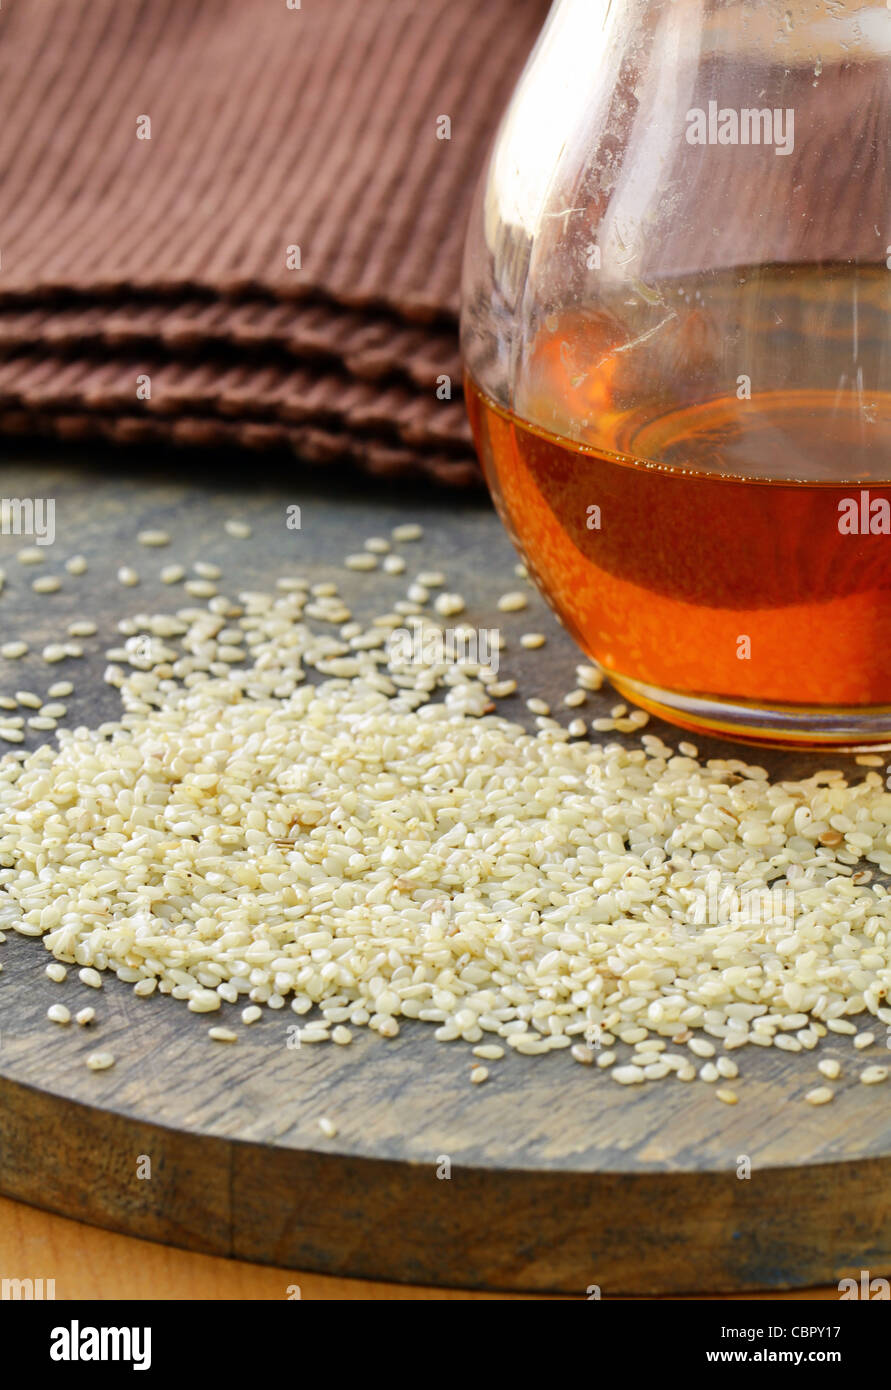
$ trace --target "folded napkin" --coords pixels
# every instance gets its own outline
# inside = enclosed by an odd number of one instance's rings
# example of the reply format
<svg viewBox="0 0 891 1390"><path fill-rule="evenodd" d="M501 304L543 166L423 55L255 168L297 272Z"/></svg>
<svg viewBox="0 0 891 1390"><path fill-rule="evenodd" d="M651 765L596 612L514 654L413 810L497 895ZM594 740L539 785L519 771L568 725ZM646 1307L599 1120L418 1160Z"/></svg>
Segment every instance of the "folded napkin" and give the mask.
<svg viewBox="0 0 891 1390"><path fill-rule="evenodd" d="M469 204L492 132L547 11L547 0L304 0L300 9L278 0L43 0L0 8L0 430L71 436L291 447L300 458L321 463L351 462L379 474L425 473L460 484L479 478L461 398L457 327L460 262ZM452 400L437 400L436 381L443 373L452 379ZM436 138L444 116L450 121L450 139Z"/></svg>

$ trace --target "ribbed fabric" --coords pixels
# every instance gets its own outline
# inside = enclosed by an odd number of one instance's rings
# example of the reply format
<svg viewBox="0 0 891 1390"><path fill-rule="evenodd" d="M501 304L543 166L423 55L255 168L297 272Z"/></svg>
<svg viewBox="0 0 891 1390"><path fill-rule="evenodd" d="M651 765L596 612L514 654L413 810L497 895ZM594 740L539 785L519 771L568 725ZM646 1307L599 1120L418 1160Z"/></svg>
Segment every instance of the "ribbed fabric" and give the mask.
<svg viewBox="0 0 891 1390"><path fill-rule="evenodd" d="M493 128L548 8L546 0L305 0L298 11L277 0L33 0L0 8L0 428L55 430L68 436L236 442L255 447L286 444L315 462L349 460L379 472L421 470L464 483L477 474L460 395L456 326L460 259L469 201ZM436 399L436 378L452 378L453 400ZM151 398L137 399L136 376L151 376ZM436 139L440 115L451 120L451 140ZM300 269L288 267L289 248L300 247ZM142 117L150 118L150 139L136 138Z"/></svg>
<svg viewBox="0 0 891 1390"><path fill-rule="evenodd" d="M454 328L408 325L360 311L339 311L326 304L277 304L249 299L233 304L223 300L182 299L172 303L139 301L123 297L110 303L64 307L0 307L0 349L29 348L44 345L55 352L84 351L112 351L156 345L172 353L237 351L243 360L251 354L335 364L358 377L372 380L391 376L426 390L440 372L458 381L461 369Z"/></svg>
<svg viewBox="0 0 891 1390"><path fill-rule="evenodd" d="M34 351L13 353L0 362L0 407L29 412L71 410L83 406L109 416L132 413L138 400L137 387L148 376L151 397L142 402L145 414L160 417L182 414L219 415L236 420L320 423L359 436L366 433L416 448L430 444L459 458L466 457L470 435L462 411L444 411L433 395L417 393L393 382L380 384L295 364L255 366L197 359L190 363L139 357L92 358L81 354L66 358Z"/></svg>

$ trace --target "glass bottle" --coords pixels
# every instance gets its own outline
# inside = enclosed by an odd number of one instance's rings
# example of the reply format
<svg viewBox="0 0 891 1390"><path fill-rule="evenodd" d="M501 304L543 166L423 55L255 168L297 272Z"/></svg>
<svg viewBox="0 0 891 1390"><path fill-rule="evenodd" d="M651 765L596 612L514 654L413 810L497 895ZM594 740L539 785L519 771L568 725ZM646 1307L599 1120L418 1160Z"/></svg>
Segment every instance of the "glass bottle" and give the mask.
<svg viewBox="0 0 891 1390"><path fill-rule="evenodd" d="M856 745L891 741L891 9L876 0L755 0L560 0L554 6L502 122L476 198L465 256L462 327L468 407L479 453L500 514L541 590L582 647L632 700L680 724L758 742Z"/></svg>

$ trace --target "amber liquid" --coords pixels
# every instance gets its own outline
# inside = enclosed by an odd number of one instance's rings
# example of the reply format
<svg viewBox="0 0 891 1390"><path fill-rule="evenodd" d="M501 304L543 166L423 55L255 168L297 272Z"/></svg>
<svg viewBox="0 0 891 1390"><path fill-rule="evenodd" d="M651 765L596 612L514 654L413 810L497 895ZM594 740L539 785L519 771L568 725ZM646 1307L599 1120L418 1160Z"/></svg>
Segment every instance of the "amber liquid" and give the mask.
<svg viewBox="0 0 891 1390"><path fill-rule="evenodd" d="M862 319L857 364L845 375L829 359L844 341L851 287L845 277L781 274L767 295L764 271L753 288L759 312L739 317L733 355L715 346L715 315L707 299L691 294L692 310L671 323L657 350L641 355L619 339L609 316L576 314L545 325L529 347L520 414L500 407L467 382L469 412L479 453L500 513L543 592L584 649L622 682L697 700L820 709L891 705L891 536L884 508L891 516L891 396L869 385L888 376L886 280L886 270L857 282ZM736 383L742 361L754 364L751 397ZM813 340L801 331L817 314L823 333ZM828 375L834 370L835 389L807 384ZM703 728L702 721L674 713L677 722ZM772 354L772 369L758 373L754 365ZM720 391L722 371L735 389Z"/></svg>

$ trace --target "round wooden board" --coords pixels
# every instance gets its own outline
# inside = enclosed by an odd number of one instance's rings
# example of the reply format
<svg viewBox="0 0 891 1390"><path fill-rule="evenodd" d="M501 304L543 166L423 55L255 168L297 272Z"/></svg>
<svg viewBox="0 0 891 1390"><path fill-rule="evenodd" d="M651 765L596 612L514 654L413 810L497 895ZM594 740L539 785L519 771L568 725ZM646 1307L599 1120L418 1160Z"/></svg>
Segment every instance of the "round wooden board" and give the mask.
<svg viewBox="0 0 891 1390"><path fill-rule="evenodd" d="M229 1047L207 1039L208 1022L167 997L140 998L109 974L100 993L82 986L73 972L61 987L46 979L43 944L10 934L0 956L0 1192L101 1226L198 1250L326 1273L469 1288L615 1294L750 1290L826 1284L865 1268L878 1275L891 1268L891 1121L885 1088L858 1086L853 1061L832 1105L814 1110L801 1097L819 1081L815 1054L748 1048L739 1051L738 1106L723 1106L707 1084L667 1082L626 1089L562 1053L532 1059L508 1054L483 1086L470 1085L470 1046L437 1044L428 1026L408 1023L392 1042L358 1029L350 1047L287 1045L294 1014L269 1011L250 1029L228 1005L213 1022L235 1021L240 1040ZM439 566L468 599L468 619L504 630L510 644L501 668L520 677L521 690L557 700L572 684L577 651L536 596L526 614L496 616L495 597L517 584L513 551L485 499L353 487L348 496L270 475L247 486L219 460L209 472L194 455L173 456L165 473L137 454L100 454L100 466L50 446L0 470L1 495L55 497L57 539L44 568L55 570L75 550L91 559L90 572L51 597L36 598L10 558L22 541L0 537L0 559L10 578L1 603L4 639L24 631L37 650L75 616L91 615L100 625L84 660L49 668L38 660L0 664L0 689L37 688L67 677L76 682L69 722L98 722L116 713L118 696L100 681L118 617L183 603L154 578L165 561L208 559L224 564L223 593L268 585L288 569L339 580L359 617L382 611L404 590L404 579L343 573L338 560L401 520L419 519L427 529L416 567ZM96 1028L58 1028L45 1019L49 1004L97 1007ZM741 754L792 777L830 762L792 753ZM152 525L170 530L175 543L166 551L144 551L133 544L137 529ZM230 542L221 522L236 513L252 522L251 541ZM83 1058L101 1043L118 1058L112 1070L90 1073ZM113 571L126 560L145 576L136 591L117 587ZM545 649L525 653L516 638L531 627L549 633ZM285 506L296 501L303 511L299 534L285 527ZM832 1052L844 1060L853 1054L849 1039L832 1038ZM616 698L606 691L588 703L591 718ZM337 1125L336 1138L324 1138L317 1122L325 1115ZM700 742L702 754L728 753L728 745ZM519 698L503 712L529 721ZM850 759L832 755L831 763L861 775Z"/></svg>

